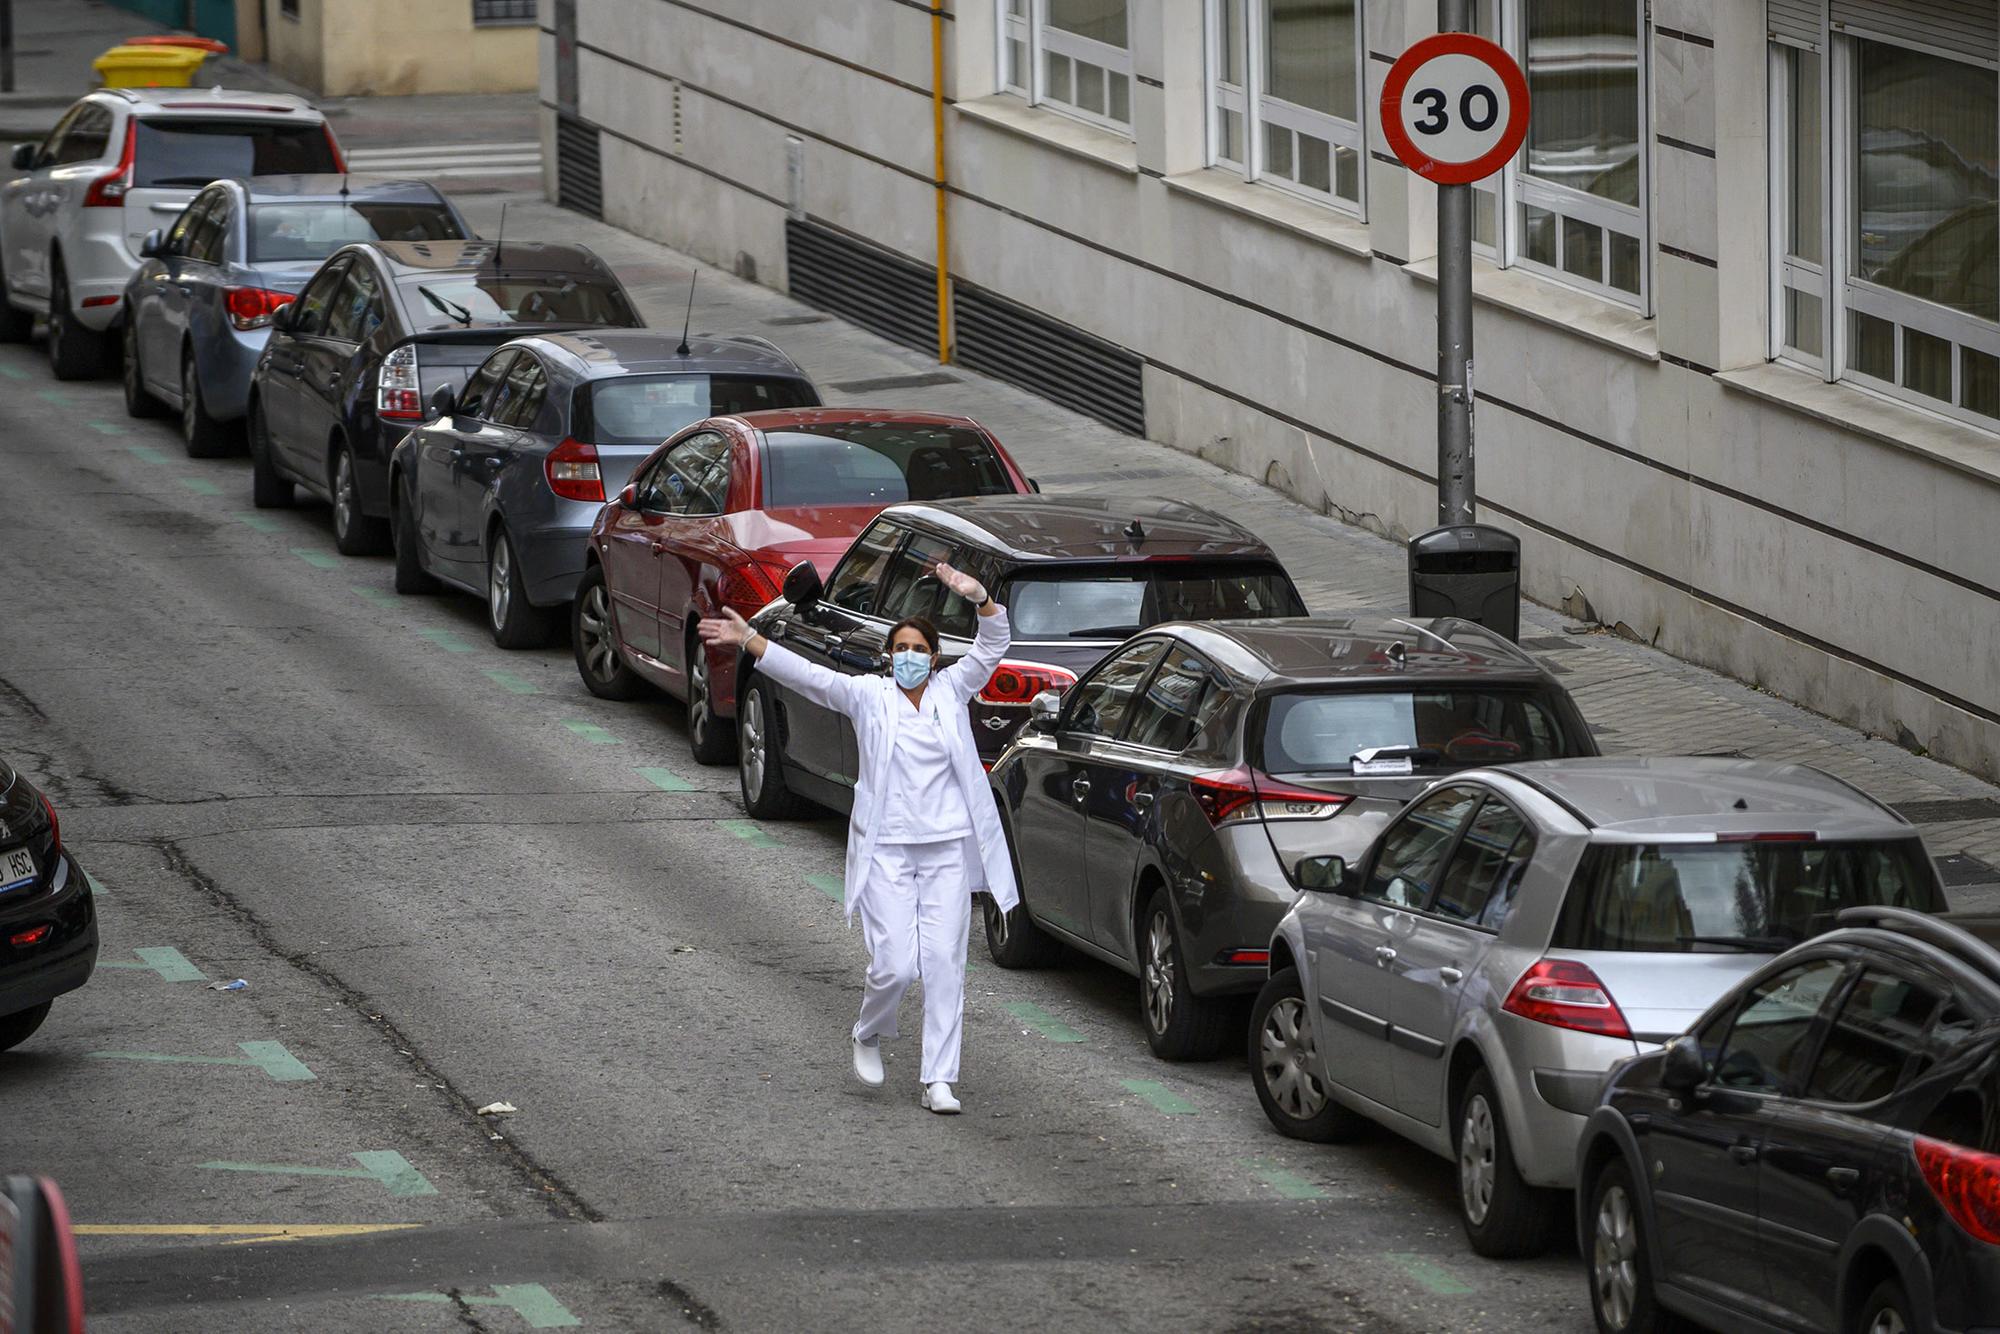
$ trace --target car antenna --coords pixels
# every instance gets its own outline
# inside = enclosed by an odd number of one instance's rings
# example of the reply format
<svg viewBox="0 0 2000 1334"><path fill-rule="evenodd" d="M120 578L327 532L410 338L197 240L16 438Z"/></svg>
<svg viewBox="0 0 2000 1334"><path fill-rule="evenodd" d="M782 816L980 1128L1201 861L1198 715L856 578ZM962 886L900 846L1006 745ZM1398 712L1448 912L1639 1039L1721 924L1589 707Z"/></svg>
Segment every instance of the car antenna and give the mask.
<svg viewBox="0 0 2000 1334"><path fill-rule="evenodd" d="M678 356L685 357L690 354L689 333L691 326L691 315L698 270L690 273L690 289L684 321L683 336L676 350Z"/></svg>
<svg viewBox="0 0 2000 1334"><path fill-rule="evenodd" d="M1402 641L1393 641L1386 652L1392 665L1399 670L1405 669L1407 665L1407 650Z"/></svg>
<svg viewBox="0 0 2000 1334"><path fill-rule="evenodd" d="M502 202L498 233L496 237L494 254L493 258L496 264L500 263L502 259L502 248L504 244L504 234L507 204Z"/></svg>
<svg viewBox="0 0 2000 1334"><path fill-rule="evenodd" d="M1135 546L1141 544L1146 540L1147 534L1140 521L1135 518L1123 531L1123 535Z"/></svg>
<svg viewBox="0 0 2000 1334"><path fill-rule="evenodd" d="M349 180L347 171L343 171L342 176L342 184L339 192L340 198L344 201L349 197Z"/></svg>

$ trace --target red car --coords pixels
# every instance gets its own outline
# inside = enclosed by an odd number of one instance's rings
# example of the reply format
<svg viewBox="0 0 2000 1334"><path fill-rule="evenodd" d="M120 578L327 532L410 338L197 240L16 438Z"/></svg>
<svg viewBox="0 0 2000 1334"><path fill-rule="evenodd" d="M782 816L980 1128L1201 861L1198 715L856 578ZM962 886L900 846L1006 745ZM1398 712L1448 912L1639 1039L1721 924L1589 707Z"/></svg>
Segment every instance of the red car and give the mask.
<svg viewBox="0 0 2000 1334"><path fill-rule="evenodd" d="M682 430L640 465L620 495L601 510L590 534L587 564L572 607L572 642L579 671L589 691L604 698L631 699L650 684L688 702L690 747L700 763L722 763L733 755L736 705L734 655L695 652L697 619L728 605L747 617L778 597L788 569L809 560L824 578L855 538L885 506L898 502L1028 492L1035 489L995 437L967 417L867 409L816 408L713 417Z"/></svg>

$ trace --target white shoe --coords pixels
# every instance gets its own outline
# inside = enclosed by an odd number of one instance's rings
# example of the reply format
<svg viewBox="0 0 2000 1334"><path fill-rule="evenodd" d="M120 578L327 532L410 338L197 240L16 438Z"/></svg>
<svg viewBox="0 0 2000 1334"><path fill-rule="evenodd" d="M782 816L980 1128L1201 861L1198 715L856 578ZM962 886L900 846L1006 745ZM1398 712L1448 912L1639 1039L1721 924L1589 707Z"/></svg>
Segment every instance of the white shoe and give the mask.
<svg viewBox="0 0 2000 1334"><path fill-rule="evenodd" d="M933 1113L943 1115L957 1115L961 1109L961 1103L954 1097L950 1084L940 1081L927 1085L922 1096L922 1105Z"/></svg>
<svg viewBox="0 0 2000 1334"><path fill-rule="evenodd" d="M861 1082L871 1087L880 1087L884 1081L884 1069L878 1039L862 1040L857 1038L852 1040L852 1057L854 1073Z"/></svg>

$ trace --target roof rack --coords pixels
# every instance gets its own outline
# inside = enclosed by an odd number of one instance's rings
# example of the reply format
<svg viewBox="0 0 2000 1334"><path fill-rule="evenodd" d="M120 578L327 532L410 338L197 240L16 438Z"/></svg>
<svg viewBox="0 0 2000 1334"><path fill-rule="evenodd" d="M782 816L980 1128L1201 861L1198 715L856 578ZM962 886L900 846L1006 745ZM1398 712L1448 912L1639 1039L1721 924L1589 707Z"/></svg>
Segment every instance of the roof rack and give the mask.
<svg viewBox="0 0 2000 1334"><path fill-rule="evenodd" d="M1976 965L2000 979L2000 952L1967 931L1937 915L1887 906L1858 906L1840 910L1835 919L1837 926L1873 926L1894 931L1943 949L1963 962Z"/></svg>

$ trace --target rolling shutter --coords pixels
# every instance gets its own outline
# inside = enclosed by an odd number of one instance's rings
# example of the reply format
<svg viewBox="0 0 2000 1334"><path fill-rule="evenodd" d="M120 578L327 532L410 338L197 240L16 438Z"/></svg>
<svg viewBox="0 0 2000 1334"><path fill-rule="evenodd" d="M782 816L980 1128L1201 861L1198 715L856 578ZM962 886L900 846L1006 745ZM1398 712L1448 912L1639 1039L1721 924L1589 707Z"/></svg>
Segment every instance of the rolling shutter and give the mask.
<svg viewBox="0 0 2000 1334"><path fill-rule="evenodd" d="M936 353L936 270L909 258L811 220L789 218L786 224L787 264L791 296L830 312L879 335L921 351Z"/></svg>
<svg viewBox="0 0 2000 1334"><path fill-rule="evenodd" d="M994 376L1130 433L1144 435L1143 360L1136 354L961 280L954 283L956 360L967 368Z"/></svg>
<svg viewBox="0 0 2000 1334"><path fill-rule="evenodd" d="M1824 0L1768 0L1768 27L1770 36L1774 39L1817 50L1820 46L1823 24Z"/></svg>
<svg viewBox="0 0 2000 1334"><path fill-rule="evenodd" d="M2000 7L1991 0L1831 0L1831 25L1837 31L1933 50L1954 57L1978 62L1990 67L2000 63Z"/></svg>

